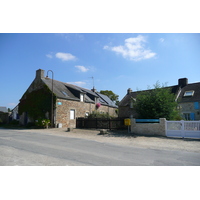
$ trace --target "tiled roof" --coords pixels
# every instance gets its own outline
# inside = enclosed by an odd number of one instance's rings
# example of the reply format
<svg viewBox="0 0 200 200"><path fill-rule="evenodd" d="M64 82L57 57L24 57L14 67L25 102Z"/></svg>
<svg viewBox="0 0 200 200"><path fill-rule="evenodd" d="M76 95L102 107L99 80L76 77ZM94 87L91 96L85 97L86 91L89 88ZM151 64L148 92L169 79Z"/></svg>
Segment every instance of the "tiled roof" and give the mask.
<svg viewBox="0 0 200 200"><path fill-rule="evenodd" d="M117 107L114 102L109 99L108 97L97 92L94 92L88 89L83 88L78 86L67 83L62 82L55 80L53 80L53 91L55 95L59 98L71 100L80 101L80 93L84 94L85 96L85 102L90 103L95 103L95 98L99 98L100 103L103 105L109 106L112 107ZM42 81L47 85L50 90L52 90L52 79L48 78L42 78Z"/></svg>
<svg viewBox="0 0 200 200"><path fill-rule="evenodd" d="M169 88L171 91L173 93L178 97L177 100L179 103L190 102L200 101L200 82L196 83L188 84L187 85L182 87L182 88L178 85L170 86L165 88ZM124 98L120 101L119 106L126 106L131 102L129 102L131 98L135 98L136 100L137 95L142 91L137 91L135 92L130 92L130 93L125 95ZM193 96L187 96L189 97L184 96L184 95L186 91L194 91L194 92ZM148 90L142 90L145 91L150 91Z"/></svg>
<svg viewBox="0 0 200 200"><path fill-rule="evenodd" d="M113 101L107 96L100 93L96 93L100 98L100 103L103 105L107 105L107 104L111 106L112 107L117 107Z"/></svg>
<svg viewBox="0 0 200 200"><path fill-rule="evenodd" d="M180 96L179 94L178 102L184 103L185 102L193 102L200 101L200 82L197 83L189 84L182 88L181 91ZM184 95L186 91L194 91L194 92L193 96L184 96Z"/></svg>

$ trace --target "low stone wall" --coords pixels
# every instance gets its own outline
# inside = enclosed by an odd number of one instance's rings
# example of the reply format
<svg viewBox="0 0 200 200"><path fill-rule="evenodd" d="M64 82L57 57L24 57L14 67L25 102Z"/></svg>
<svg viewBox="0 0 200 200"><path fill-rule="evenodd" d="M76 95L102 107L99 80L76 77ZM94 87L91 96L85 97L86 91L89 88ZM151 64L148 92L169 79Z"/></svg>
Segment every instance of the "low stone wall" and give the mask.
<svg viewBox="0 0 200 200"><path fill-rule="evenodd" d="M131 133L139 134L144 135L157 135L166 136L165 129L166 123L166 119L164 118L160 118L160 122L158 123L136 123L135 118L132 118L131 121Z"/></svg>

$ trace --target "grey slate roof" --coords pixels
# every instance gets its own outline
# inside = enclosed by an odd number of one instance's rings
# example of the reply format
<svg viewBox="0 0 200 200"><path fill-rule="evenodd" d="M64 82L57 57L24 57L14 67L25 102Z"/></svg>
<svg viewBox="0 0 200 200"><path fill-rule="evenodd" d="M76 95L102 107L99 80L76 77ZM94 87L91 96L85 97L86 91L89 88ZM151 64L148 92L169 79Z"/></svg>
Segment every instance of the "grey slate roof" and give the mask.
<svg viewBox="0 0 200 200"><path fill-rule="evenodd" d="M75 100L79 101L79 98L78 98L72 93L71 92L67 87L65 83L55 80L53 80L53 93L58 97L64 99ZM48 78L42 78L42 81L47 85L50 90L52 90L52 79Z"/></svg>
<svg viewBox="0 0 200 200"><path fill-rule="evenodd" d="M97 92L94 92L88 89L83 88L78 86L67 83L62 82L55 80L53 80L53 93L59 98L77 101L80 101L80 93L84 94L85 100L85 102L90 103L95 103L95 98L99 98L100 103L103 105L105 105L111 107L117 107L114 102L109 99L106 95L103 95ZM52 79L48 78L42 78L42 81L47 85L50 90L52 90Z"/></svg>
<svg viewBox="0 0 200 200"><path fill-rule="evenodd" d="M107 105L108 104L112 107L116 107L115 103L107 96L100 93L96 93L100 98L100 103L103 105Z"/></svg>
<svg viewBox="0 0 200 200"><path fill-rule="evenodd" d="M178 95L177 101L180 103L189 102L195 102L200 101L200 82L198 82L196 83L188 84L185 86L180 87L182 86L176 85L167 87L165 87L170 89L172 93L174 93L176 97ZM125 106L129 105L131 97L136 99L137 95L141 92L139 91L135 91L137 92L132 92L128 94L127 93L121 101L120 100L119 106ZM194 95L192 96L185 97L184 95L186 91L194 91ZM144 90L142 91L146 91L148 90Z"/></svg>
<svg viewBox="0 0 200 200"><path fill-rule="evenodd" d="M181 91L181 92L179 96L178 101L182 103L187 102L196 102L200 101L200 82L197 83L189 84L182 88ZM194 91L194 95L192 96L187 97L185 96L184 95L186 91Z"/></svg>

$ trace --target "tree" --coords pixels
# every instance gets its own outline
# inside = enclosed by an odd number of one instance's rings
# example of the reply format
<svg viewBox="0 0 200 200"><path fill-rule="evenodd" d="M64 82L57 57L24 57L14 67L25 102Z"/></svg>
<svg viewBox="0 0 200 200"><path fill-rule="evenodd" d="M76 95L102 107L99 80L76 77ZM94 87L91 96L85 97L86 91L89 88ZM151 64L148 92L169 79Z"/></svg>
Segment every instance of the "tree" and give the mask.
<svg viewBox="0 0 200 200"><path fill-rule="evenodd" d="M109 90L101 90L100 93L105 95L109 97L114 103L115 101L115 103L117 106L119 102L118 97L119 99L119 95L116 94Z"/></svg>
<svg viewBox="0 0 200 200"><path fill-rule="evenodd" d="M163 86L161 88L159 82L158 82L154 85L154 89L139 92L137 96L135 103L134 101L134 106L137 113L139 114L139 118L150 119L166 118L168 120L180 119L180 117L179 113L177 109L178 104L175 100L175 94L171 93L170 89Z"/></svg>

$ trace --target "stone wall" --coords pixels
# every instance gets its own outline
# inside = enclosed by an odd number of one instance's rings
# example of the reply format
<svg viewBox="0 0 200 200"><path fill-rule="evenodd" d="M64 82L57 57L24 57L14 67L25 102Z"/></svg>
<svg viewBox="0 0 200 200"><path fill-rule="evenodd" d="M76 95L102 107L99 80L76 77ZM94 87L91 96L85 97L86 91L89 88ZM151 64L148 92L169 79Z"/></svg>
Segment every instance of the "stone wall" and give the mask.
<svg viewBox="0 0 200 200"><path fill-rule="evenodd" d="M60 122L62 125L62 127L73 128L77 127L76 126L76 118L81 117L85 117L86 115L86 113L91 113L96 110L96 108L95 104L82 102L78 101L67 100L61 99L57 99L56 106L55 115L56 113L56 119L55 123L57 126ZM115 113L116 108L114 108L106 106L100 106L100 108L98 108L98 112L101 112L108 113L112 116L116 116L117 118L116 111ZM70 110L75 110L75 119L70 119Z"/></svg>
<svg viewBox="0 0 200 200"><path fill-rule="evenodd" d="M166 119L164 118L160 118L160 122L158 123L137 123L135 122L135 118L132 118L131 121L131 132L136 134L149 135L157 135L166 136L165 127L166 129Z"/></svg>
<svg viewBox="0 0 200 200"><path fill-rule="evenodd" d="M181 103L179 104L181 108L180 109L182 116L183 114L184 113L194 113L195 115L195 120L200 120L200 109L195 109L194 102L188 102L186 103ZM199 104L200 107L200 102L198 102Z"/></svg>
<svg viewBox="0 0 200 200"><path fill-rule="evenodd" d="M127 118L125 117L130 118L137 118L138 116L138 115L135 110L134 108L130 108L130 106L122 106L124 107L120 106L119 105L118 111L119 109L119 117L123 118Z"/></svg>

